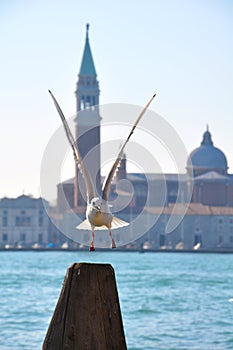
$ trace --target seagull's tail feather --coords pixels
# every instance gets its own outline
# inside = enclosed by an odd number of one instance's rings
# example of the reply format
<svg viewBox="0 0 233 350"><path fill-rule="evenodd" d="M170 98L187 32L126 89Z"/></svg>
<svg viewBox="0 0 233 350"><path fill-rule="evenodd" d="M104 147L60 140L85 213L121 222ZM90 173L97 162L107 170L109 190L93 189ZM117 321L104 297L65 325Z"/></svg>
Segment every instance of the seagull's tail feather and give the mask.
<svg viewBox="0 0 233 350"><path fill-rule="evenodd" d="M116 229L124 227L129 225L129 223L121 219L114 216L113 216L111 225L111 229ZM77 226L76 225L76 229L81 230L91 230L91 226L88 220L86 219L82 222ZM105 230L108 228L104 225L102 226L95 226L95 231L98 230Z"/></svg>
<svg viewBox="0 0 233 350"><path fill-rule="evenodd" d="M129 225L129 223L117 217L113 216L113 217L111 225L111 229L115 229L127 226Z"/></svg>
<svg viewBox="0 0 233 350"><path fill-rule="evenodd" d="M76 229L83 230L91 230L91 226L88 220L86 218L85 220L81 222L77 227L76 225Z"/></svg>

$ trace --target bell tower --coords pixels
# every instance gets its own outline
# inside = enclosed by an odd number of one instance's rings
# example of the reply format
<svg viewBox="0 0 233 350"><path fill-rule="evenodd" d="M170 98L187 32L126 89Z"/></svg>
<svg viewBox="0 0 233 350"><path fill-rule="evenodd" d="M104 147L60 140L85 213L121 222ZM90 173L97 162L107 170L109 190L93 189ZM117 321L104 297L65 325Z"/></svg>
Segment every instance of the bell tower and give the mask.
<svg viewBox="0 0 233 350"><path fill-rule="evenodd" d="M98 81L89 41L89 23L86 26L86 36L84 50L75 93L76 97L76 108L77 114L75 120L75 131L77 143L80 151L81 156L92 178L94 184L98 193L100 193L101 186L100 181L100 122L101 120L99 112L99 97L100 93ZM85 205L86 196L86 192L83 179L79 171L76 168L75 172L74 195L74 207Z"/></svg>

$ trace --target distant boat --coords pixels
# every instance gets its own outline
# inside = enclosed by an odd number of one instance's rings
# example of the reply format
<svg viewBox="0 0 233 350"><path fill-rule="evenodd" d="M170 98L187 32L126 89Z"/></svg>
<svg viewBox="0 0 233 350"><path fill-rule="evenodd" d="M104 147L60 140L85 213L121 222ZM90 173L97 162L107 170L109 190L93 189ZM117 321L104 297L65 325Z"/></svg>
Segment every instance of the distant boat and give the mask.
<svg viewBox="0 0 233 350"><path fill-rule="evenodd" d="M199 250L201 246L201 243L200 242L196 243L193 247L193 250Z"/></svg>
<svg viewBox="0 0 233 350"><path fill-rule="evenodd" d="M62 249L68 249L69 247L69 246L68 242L64 242L61 246Z"/></svg>
<svg viewBox="0 0 233 350"><path fill-rule="evenodd" d="M5 249L10 249L14 248L13 245L7 244L5 245Z"/></svg>
<svg viewBox="0 0 233 350"><path fill-rule="evenodd" d="M177 250L183 250L184 248L184 244L181 240L179 243L178 242L175 248Z"/></svg>
<svg viewBox="0 0 233 350"><path fill-rule="evenodd" d="M32 246L32 249L38 249L42 248L42 245L38 243L34 243Z"/></svg>
<svg viewBox="0 0 233 350"><path fill-rule="evenodd" d="M18 249L23 249L24 247L25 246L21 243L18 243L16 247Z"/></svg>
<svg viewBox="0 0 233 350"><path fill-rule="evenodd" d="M51 242L47 244L47 248L49 248L50 249L55 247L55 244Z"/></svg>
<svg viewBox="0 0 233 350"><path fill-rule="evenodd" d="M149 241L145 241L142 246L143 251L144 250L148 250L152 248L152 246Z"/></svg>

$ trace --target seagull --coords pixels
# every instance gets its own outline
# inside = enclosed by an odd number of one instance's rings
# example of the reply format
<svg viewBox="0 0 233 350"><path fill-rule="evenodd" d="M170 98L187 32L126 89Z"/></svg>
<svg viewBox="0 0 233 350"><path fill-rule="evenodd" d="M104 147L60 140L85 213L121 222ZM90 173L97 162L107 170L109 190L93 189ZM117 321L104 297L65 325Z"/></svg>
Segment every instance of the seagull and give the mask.
<svg viewBox="0 0 233 350"><path fill-rule="evenodd" d="M90 174L83 161L80 154L77 143L74 138L69 127L65 117L57 101L51 91L49 90L51 96L64 127L67 138L72 148L75 162L81 173L84 179L87 193L87 200L86 219L81 224L76 227L78 229L91 229L92 233L92 238L89 250L94 252L95 248L94 245L95 229L108 229L112 248L117 248L112 233L112 229L123 227L129 224L113 215L110 210L110 206L108 203L108 198L113 178L121 161L125 147L142 117L157 94L153 95L142 110L130 131L128 136L121 146L116 159L110 171L103 184L101 197L97 196Z"/></svg>

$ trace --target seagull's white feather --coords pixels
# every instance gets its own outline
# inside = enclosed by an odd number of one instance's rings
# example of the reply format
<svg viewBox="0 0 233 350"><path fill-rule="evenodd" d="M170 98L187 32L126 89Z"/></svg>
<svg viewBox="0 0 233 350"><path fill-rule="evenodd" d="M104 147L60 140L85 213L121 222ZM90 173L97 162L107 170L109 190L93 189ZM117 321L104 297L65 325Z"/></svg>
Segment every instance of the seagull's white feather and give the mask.
<svg viewBox="0 0 233 350"><path fill-rule="evenodd" d="M86 187L87 192L88 202L90 202L92 198L96 197L95 196L95 193L93 183L88 171L83 162L78 148L74 138L69 127L64 115L58 103L50 90L49 91L49 92L52 98L56 108L61 118L67 137L70 144L72 148L75 161L76 165L79 167L84 179Z"/></svg>
<svg viewBox="0 0 233 350"><path fill-rule="evenodd" d="M154 98L155 98L156 94L155 93L145 106L136 120L126 140L121 147L118 155L108 175L105 179L102 190L102 196L105 201L109 200L108 199L108 197L111 186L112 181L120 162L122 158L125 147L133 133L135 129L139 122L151 103Z"/></svg>

